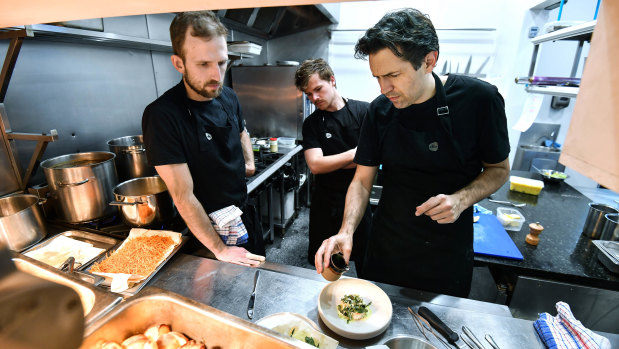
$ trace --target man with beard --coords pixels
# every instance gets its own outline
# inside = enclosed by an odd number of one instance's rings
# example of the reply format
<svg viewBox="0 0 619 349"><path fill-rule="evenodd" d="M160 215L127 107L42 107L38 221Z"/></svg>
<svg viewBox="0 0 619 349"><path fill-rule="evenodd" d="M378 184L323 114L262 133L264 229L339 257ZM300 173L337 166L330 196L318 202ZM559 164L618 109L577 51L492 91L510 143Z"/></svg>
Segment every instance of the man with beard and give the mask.
<svg viewBox="0 0 619 349"><path fill-rule="evenodd" d="M353 161L357 146L361 127L370 103L343 98L336 88L336 82L334 74L327 62L320 58L306 60L300 65L295 74L295 86L308 96L309 101L315 105L317 110L307 117L303 124L303 143L305 159L311 171L315 176L312 191L312 204L310 210L308 256L309 263L314 264L315 255L322 242L339 231L343 217L346 192L355 173L356 165ZM351 258L355 263L358 275L362 275L361 266L364 256L371 218L370 206L367 206L362 220L356 230Z"/></svg>
<svg viewBox="0 0 619 349"><path fill-rule="evenodd" d="M166 185L180 214L197 240L193 243L200 247L205 246L218 260L249 266L259 266L259 255L265 255L260 222L255 206L248 201L245 177L250 176L255 172L253 153L236 94L223 84L228 58L226 38L227 30L211 11L179 13L170 24L170 33L174 53L171 57L172 64L182 75L182 81L167 91L144 110L142 126L147 157L150 164L154 166ZM217 227L218 216L224 209L239 213L233 206L241 209L240 223L234 225L236 236L228 235L232 228L224 223Z"/></svg>

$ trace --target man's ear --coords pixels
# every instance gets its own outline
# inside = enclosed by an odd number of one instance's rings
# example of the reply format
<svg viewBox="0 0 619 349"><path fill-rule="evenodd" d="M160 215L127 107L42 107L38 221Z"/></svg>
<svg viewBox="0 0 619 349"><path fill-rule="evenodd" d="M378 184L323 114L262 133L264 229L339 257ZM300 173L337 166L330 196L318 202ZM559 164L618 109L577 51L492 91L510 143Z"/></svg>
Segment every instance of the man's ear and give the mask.
<svg viewBox="0 0 619 349"><path fill-rule="evenodd" d="M431 72L436 65L438 56L438 52L436 51L431 51L426 55L425 59L426 69L426 73L427 73Z"/></svg>
<svg viewBox="0 0 619 349"><path fill-rule="evenodd" d="M179 56L175 54L171 56L171 61L175 69L180 73L184 75L185 68L184 65L183 59Z"/></svg>
<svg viewBox="0 0 619 349"><path fill-rule="evenodd" d="M331 81L332 86L336 87L336 81L334 76L333 74L330 78L330 83Z"/></svg>

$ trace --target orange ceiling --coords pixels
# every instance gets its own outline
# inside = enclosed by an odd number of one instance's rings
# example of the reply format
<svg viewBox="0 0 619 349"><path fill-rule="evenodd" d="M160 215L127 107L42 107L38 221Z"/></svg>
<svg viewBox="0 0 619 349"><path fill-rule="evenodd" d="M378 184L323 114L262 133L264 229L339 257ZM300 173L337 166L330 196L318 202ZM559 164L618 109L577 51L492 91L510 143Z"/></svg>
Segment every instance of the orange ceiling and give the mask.
<svg viewBox="0 0 619 349"><path fill-rule="evenodd" d="M264 7L291 5L302 5L333 2L340 2L341 0L230 0L225 1L201 0L104 0L97 1L85 0L30 0L24 1L0 0L0 28L25 25L83 19L135 15L212 9L210 10L222 9Z"/></svg>

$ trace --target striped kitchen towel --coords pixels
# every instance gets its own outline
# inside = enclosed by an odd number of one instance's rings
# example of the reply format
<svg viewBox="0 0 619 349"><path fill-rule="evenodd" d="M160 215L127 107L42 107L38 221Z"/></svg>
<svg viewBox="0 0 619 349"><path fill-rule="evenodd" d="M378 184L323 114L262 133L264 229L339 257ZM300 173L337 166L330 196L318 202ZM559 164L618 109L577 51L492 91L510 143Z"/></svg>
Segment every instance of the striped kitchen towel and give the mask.
<svg viewBox="0 0 619 349"><path fill-rule="evenodd" d="M564 302L556 302L557 316L554 317L547 313L539 314L539 318L533 323L534 327L547 348L552 349L577 349L581 348L586 349L610 349L611 347L608 339L595 333L583 326L581 322L574 317L568 304Z"/></svg>
<svg viewBox="0 0 619 349"><path fill-rule="evenodd" d="M213 227L226 245L231 246L241 245L247 243L248 239L248 232L241 218L242 212L239 208L234 205L230 205L230 206L220 209L209 214Z"/></svg>

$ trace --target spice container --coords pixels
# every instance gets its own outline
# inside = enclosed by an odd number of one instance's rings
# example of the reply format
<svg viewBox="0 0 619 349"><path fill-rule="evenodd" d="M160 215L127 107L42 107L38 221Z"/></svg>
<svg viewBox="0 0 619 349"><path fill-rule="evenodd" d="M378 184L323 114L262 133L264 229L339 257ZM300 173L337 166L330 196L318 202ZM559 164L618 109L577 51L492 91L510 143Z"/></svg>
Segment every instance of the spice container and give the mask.
<svg viewBox="0 0 619 349"><path fill-rule="evenodd" d="M278 150L278 139L274 137L269 139L270 149L271 152L277 152Z"/></svg>
<svg viewBox="0 0 619 349"><path fill-rule="evenodd" d="M336 253L331 255L330 262L328 267L324 268L322 275L326 280L330 281L334 281L338 280L343 273L349 270L349 267L346 262L342 253Z"/></svg>

